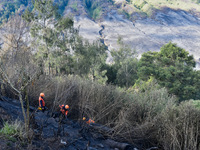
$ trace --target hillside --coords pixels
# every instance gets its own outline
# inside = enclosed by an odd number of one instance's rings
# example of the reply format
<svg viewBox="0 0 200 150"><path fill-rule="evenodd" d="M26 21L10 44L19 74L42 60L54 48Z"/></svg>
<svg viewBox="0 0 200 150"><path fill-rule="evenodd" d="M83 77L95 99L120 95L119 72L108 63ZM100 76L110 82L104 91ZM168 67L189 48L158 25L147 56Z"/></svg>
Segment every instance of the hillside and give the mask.
<svg viewBox="0 0 200 150"><path fill-rule="evenodd" d="M139 12L143 12L150 16L151 16L153 12L154 14L154 10L159 9L159 10L165 7L173 9L179 9L187 11L192 11L190 10L196 11L194 10L198 11L200 7L199 4L199 0L156 0L158 1L150 0L135 0L137 1L131 0L126 0L127 4L125 4L133 8L134 8ZM115 1L118 2L118 0Z"/></svg>
<svg viewBox="0 0 200 150"><path fill-rule="evenodd" d="M23 139L19 140L21 137L17 133L13 136L8 137L4 135L0 132L0 150L13 149L36 150L41 149L52 150L50 149L69 150L74 150L78 149L82 150L86 149L91 150L112 150L118 148L125 150L137 150L136 148L134 149L133 145L126 143L120 143L108 138L99 132L105 131L105 129L110 130L104 126L98 125L92 124L94 125L87 125L86 123L69 119L66 119L61 123L58 115L54 115L58 112L47 111L41 112L32 106L30 110L31 111L31 115L30 123L31 129L30 133L32 142L28 143L27 141L23 141ZM17 119L14 125L19 126L21 121L23 121L23 117L21 109L20 110L21 105L17 100L13 100L5 97L0 98L0 113L1 111L0 120L0 127L1 129L6 121L13 121ZM11 111L7 108L12 107ZM22 132L24 132L22 128Z"/></svg>
<svg viewBox="0 0 200 150"><path fill-rule="evenodd" d="M199 50L200 36L198 33L200 32L199 11L200 9L199 0L169 0L160 0L156 1L152 0L139 0L135 1L129 0L105 0L101 1L97 0L92 1L90 0L54 0L59 6L59 12L65 16L73 16L75 23L75 27L80 27L80 33L82 36L90 41L101 39L108 48L110 50L118 48L117 41L118 37L121 36L126 44L127 44L138 51L139 57L143 52L152 51L159 51L160 47L170 41L176 43L181 47L187 50L192 54L193 54L197 63L197 68L199 68L200 62L200 55ZM11 0L9 1L1 0L0 4L1 8L1 21L10 16L10 14L15 12L19 9L24 10L27 5L31 6L31 1L25 1L21 0L17 1ZM110 56L108 61L112 61Z"/></svg>
<svg viewBox="0 0 200 150"><path fill-rule="evenodd" d="M158 149L167 150L200 150L200 70L195 69L196 65L199 60L200 27L199 12L194 9L200 5L195 1L184 1L180 4L176 3L182 1L160 1L154 4L151 0L141 1L81 0L32 0L1 1L0 54L0 149L49 150L54 149L105 150L154 150ZM188 7L182 7L187 3Z"/></svg>
<svg viewBox="0 0 200 150"><path fill-rule="evenodd" d="M75 1L69 1L69 4L64 13L66 15L73 14L75 22L75 26L80 28L80 34L84 37L91 41L98 39L103 39L104 43L107 45L109 50L115 49L118 47L117 42L118 37L121 36L126 44L137 50L140 56L143 52L152 51L159 51L160 47L170 41L177 43L181 47L187 50L192 54L193 54L197 63L197 68L199 68L200 58L199 48L200 38L200 28L199 15L198 11L200 7L200 5L192 1L149 1L135 1L127 2L120 0L114 2L116 3L112 3L109 1L95 1L98 5L94 10L101 8L96 18L88 14L88 10L84 1L77 0ZM147 9L148 5L153 6Z"/></svg>

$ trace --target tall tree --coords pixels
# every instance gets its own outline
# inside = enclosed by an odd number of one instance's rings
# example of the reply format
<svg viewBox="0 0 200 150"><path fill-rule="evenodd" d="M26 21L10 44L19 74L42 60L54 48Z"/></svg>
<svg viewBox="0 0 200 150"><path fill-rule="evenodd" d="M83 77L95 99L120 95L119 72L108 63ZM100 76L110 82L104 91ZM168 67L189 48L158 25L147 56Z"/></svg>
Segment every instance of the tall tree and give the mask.
<svg viewBox="0 0 200 150"><path fill-rule="evenodd" d="M71 45L68 43L72 43L75 37L76 33L78 33L76 29L73 28L73 22L71 19L67 18L60 18L57 5L52 2L54 1L44 0L35 0L33 1L34 7L32 11L26 10L24 17L27 21L31 22L31 34L34 38L33 44L36 45L38 50L36 55L37 59L41 60L40 66L44 65L45 71L47 74L54 73L54 72L58 73L62 67L63 66L59 66L60 62L62 62L65 58L68 60L67 54L70 50Z"/></svg>
<svg viewBox="0 0 200 150"><path fill-rule="evenodd" d="M80 37L76 42L74 49L74 57L73 55L75 65L74 68L74 73L84 77L88 77L89 76L93 79L91 80L95 80L98 78L105 76L105 70L102 70L102 67L105 63L107 55L105 46L98 41L91 43L90 43L87 41L86 41Z"/></svg>
<svg viewBox="0 0 200 150"><path fill-rule="evenodd" d="M113 67L117 70L116 75L116 84L117 84L123 87L124 86L128 88L129 87L134 84L138 77L137 76L137 65L138 61L136 57L137 55L136 51L128 46L129 45L124 44L121 37L119 37L118 40L119 48L120 46L119 50L111 51L111 54L113 58L114 62Z"/></svg>
<svg viewBox="0 0 200 150"><path fill-rule="evenodd" d="M45 0L32 0L32 3L34 7L32 11L29 11L28 8L23 16L26 20L27 21L31 22L31 34L34 38L34 42L36 42L39 46L39 52L41 57L39 57L39 59L44 60L45 65L48 67L48 72L50 75L50 68L51 66L50 61L51 57L50 52L51 52L51 48L54 44L54 40L55 36L53 32L52 26L55 26L55 22L56 23L54 18L59 16L58 15L56 6L53 5L53 1Z"/></svg>
<svg viewBox="0 0 200 150"><path fill-rule="evenodd" d="M188 55L190 54L185 50L170 42L162 47L160 52L148 52L143 54L139 62L139 68L138 75L141 79L146 80L151 76L155 77L155 78L159 83L161 85L168 88L168 89L170 93L178 96L180 100L184 100L191 99L191 98L196 99L200 98L197 93L198 91L197 87L199 87L200 81L198 78L199 74L200 73L194 70L195 65L195 61L192 55Z"/></svg>
<svg viewBox="0 0 200 150"><path fill-rule="evenodd" d="M23 114L24 118L26 132L28 132L29 120L29 107L27 107L27 111L24 110L23 96L26 91L26 87L28 86L30 82L36 78L39 73L37 68L34 64L32 54L28 45L27 41L26 41L29 30L27 22L23 21L21 17L19 16L15 16L10 19L8 23L4 25L1 29L2 36L1 36L3 43L0 56L1 56L0 61L0 79L1 83L11 88L12 92L18 96L20 101ZM28 106L29 103L28 98L26 102Z"/></svg>

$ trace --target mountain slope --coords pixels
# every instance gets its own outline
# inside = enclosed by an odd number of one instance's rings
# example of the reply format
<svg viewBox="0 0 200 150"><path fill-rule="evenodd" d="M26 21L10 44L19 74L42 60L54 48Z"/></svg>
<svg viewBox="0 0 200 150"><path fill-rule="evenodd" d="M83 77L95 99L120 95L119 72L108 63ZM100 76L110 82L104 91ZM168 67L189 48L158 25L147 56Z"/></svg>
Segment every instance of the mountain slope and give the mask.
<svg viewBox="0 0 200 150"><path fill-rule="evenodd" d="M0 150L11 149L28 149L35 150L42 149L49 150L53 149L66 150L78 150L76 149L83 150L87 149L90 150L111 150L122 147L125 150L133 150L134 147L126 143L120 143L112 140L104 136L98 130L104 126L98 125L98 129L95 129L95 124L91 125L88 125L83 122L79 121L74 121L70 119L64 119L61 123L58 114L57 116L58 112L54 112L46 111L45 112L39 111L36 112L36 108L30 107L31 114L30 121L30 128L29 134L32 134L32 142L30 143L23 141L18 139L16 135L15 136L11 136L5 137L0 133ZM22 114L20 102L16 100L11 99L4 97L0 97L0 113L1 111L0 120L0 129L2 129L4 121L9 121L11 122L18 118L19 121L23 121L23 116ZM9 140L13 137L13 140Z"/></svg>
<svg viewBox="0 0 200 150"><path fill-rule="evenodd" d="M193 54L198 66L200 63L200 54L199 50L200 36L200 12L199 14L200 7L199 0L157 0L159 1L151 0L86 0L54 0L59 6L59 12L65 16L73 16L75 23L75 27L80 27L80 34L85 38L91 41L99 39L106 44L109 50L116 49L118 48L117 42L118 36L122 37L125 43L138 51L139 57L143 52L150 51L159 51L161 46L169 42L170 41L176 43L181 47L187 50L191 54ZM20 7L20 10L24 10L27 5L31 5L30 0L12 0L8 1L2 0L0 2L1 9L0 10L1 15L0 20L1 21L9 17L12 12L16 12Z"/></svg>
<svg viewBox="0 0 200 150"><path fill-rule="evenodd" d="M137 50L140 56L143 52L150 51L159 51L161 46L169 42L170 41L176 43L181 47L185 49L194 55L195 59L199 64L200 54L199 50L200 36L200 21L198 16L198 12L187 11L179 9L177 10L169 8L163 8L159 10L155 10L152 16L148 17L142 13L134 9L135 7L130 6L134 4L124 3L124 1L118 1L114 4L108 1L104 1L105 3L96 2L101 8L101 14L98 19L92 19L91 15L89 15L84 1L80 0L73 1L71 0L69 4L64 13L66 15L74 14L75 26L80 28L80 34L84 37L91 41L98 39L103 39L104 43L107 45L109 50L116 49L118 48L117 41L118 37L121 36L126 44ZM199 5L188 1L183 1L182 5L183 4L190 4L191 9L193 5L199 8ZM128 10L132 11L131 15L126 12ZM73 8L74 2L76 5L76 9ZM102 6L107 5L107 8ZM122 5L126 6L122 8ZM158 6L160 7L164 5Z"/></svg>

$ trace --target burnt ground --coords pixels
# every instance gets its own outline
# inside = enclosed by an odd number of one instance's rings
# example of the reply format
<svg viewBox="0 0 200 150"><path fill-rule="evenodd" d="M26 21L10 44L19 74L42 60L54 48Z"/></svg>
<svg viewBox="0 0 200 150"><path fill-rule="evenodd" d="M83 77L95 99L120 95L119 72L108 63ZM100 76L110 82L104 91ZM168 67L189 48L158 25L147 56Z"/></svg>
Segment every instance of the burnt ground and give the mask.
<svg viewBox="0 0 200 150"><path fill-rule="evenodd" d="M9 136L0 135L0 150L11 150L15 149L24 150L28 149L29 150L115 150L119 149L130 150L137 150L131 145L126 143L122 143L114 141L105 136L101 133L95 128L101 129L106 132L110 132L109 128L104 126L95 124L91 125L88 125L83 122L80 122L69 119L65 119L61 122L57 114L46 111L44 113L40 111L36 111L36 108L30 107L31 114L30 125L31 130L29 134L30 140L25 139L21 139L16 136L9 137ZM2 128L5 121L9 121L18 119L23 121L23 117L19 101L3 97L0 100L0 129Z"/></svg>

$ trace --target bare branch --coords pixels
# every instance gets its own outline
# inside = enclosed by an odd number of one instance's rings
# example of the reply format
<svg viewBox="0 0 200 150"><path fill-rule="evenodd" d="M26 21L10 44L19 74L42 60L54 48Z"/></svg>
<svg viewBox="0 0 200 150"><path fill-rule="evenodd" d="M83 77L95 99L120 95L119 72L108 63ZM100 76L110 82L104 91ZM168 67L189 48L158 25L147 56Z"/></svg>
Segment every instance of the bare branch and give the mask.
<svg viewBox="0 0 200 150"><path fill-rule="evenodd" d="M4 81L7 83L8 83L8 84L15 92L19 94L20 93L22 93L18 90L17 90L11 82L6 73L5 74L5 69L4 71L1 67L0 72L2 74L3 80Z"/></svg>

